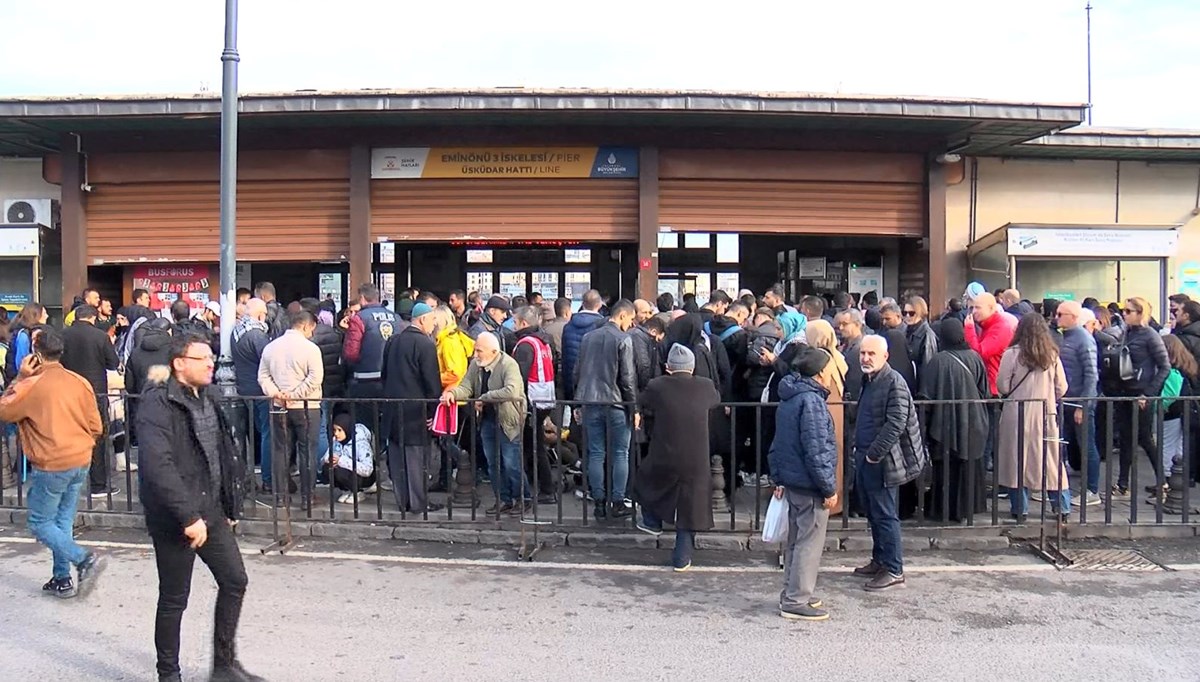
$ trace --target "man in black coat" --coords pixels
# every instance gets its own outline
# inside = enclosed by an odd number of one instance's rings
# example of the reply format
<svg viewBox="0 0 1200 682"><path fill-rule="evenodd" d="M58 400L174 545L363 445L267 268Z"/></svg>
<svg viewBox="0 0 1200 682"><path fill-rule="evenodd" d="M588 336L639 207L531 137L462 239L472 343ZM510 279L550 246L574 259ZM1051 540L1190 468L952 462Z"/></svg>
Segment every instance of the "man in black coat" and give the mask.
<svg viewBox="0 0 1200 682"><path fill-rule="evenodd" d="M436 347L430 336L434 331L437 320L434 310L424 303L417 303L413 306L411 324L389 338L384 349L382 376L383 397L387 399L409 399L405 402L386 404L382 429L387 437L388 462L397 504L400 510L421 513L436 511L443 507L428 501L429 478L437 466L432 457L432 438L428 424L435 412L437 399L442 393Z"/></svg>
<svg viewBox="0 0 1200 682"><path fill-rule="evenodd" d="M1179 338L1196 359L1200 363L1200 302L1188 300L1182 303L1178 308L1175 314L1175 323L1171 333Z"/></svg>
<svg viewBox="0 0 1200 682"><path fill-rule="evenodd" d="M246 572L232 527L236 522L244 465L234 444L231 428L222 415L219 391L211 385L215 357L207 341L198 336L179 335L170 343L170 367L155 367L139 410L137 429L140 435L142 485L141 494L147 529L153 542L159 579L159 595L155 628L158 680L180 680L179 654L181 621L189 598L194 560L198 554L217 582L212 680L263 680L246 672L236 658L235 637L247 583Z"/></svg>
<svg viewBox="0 0 1200 682"><path fill-rule="evenodd" d="M661 534L663 522L673 520L676 528L676 538L672 561L675 571L686 571L691 567L694 532L713 529L711 473L709 457L708 413L720 403L720 396L711 380L693 375L697 359L694 353L683 345L675 344L668 353L666 367L667 375L654 379L644 392L638 394L638 403L647 420L645 426L650 435L649 453L634 482L634 497L642 506L642 517L637 525L641 531L657 536Z"/></svg>
<svg viewBox="0 0 1200 682"><path fill-rule="evenodd" d="M127 392L132 396L139 396L147 389L149 372L153 366L169 366L169 346L172 336L172 324L164 318L156 318L145 324L146 330L140 343L130 356L125 369L125 382ZM136 429L136 415L139 399L130 397L127 402L127 428L131 443L137 446Z"/></svg>
<svg viewBox="0 0 1200 682"><path fill-rule="evenodd" d="M118 368L118 358L112 343L107 334L94 325L99 311L93 306L84 303L75 310L75 322L62 333L65 347L61 362L65 368L83 377L91 384L99 402L100 412L107 437L109 417L107 372ZM108 463L106 437L98 440L94 449L89 474L90 493L94 498L118 493L120 489L110 484L110 468Z"/></svg>

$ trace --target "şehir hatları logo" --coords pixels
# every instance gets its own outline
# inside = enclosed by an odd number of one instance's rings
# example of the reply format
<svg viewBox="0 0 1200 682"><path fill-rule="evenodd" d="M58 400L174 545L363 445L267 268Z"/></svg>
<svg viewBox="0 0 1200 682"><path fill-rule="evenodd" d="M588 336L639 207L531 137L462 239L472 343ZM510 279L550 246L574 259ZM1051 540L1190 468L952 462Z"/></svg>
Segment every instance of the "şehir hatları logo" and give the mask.
<svg viewBox="0 0 1200 682"><path fill-rule="evenodd" d="M1026 250L1038 244L1037 237L1033 236L1026 236L1018 238L1018 243L1021 248Z"/></svg>

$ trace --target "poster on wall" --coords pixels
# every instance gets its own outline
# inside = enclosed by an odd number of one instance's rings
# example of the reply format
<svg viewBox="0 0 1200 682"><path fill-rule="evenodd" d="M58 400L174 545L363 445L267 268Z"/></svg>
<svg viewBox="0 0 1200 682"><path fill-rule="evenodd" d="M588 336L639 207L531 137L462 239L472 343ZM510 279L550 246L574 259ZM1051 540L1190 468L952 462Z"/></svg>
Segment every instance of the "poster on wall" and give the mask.
<svg viewBox="0 0 1200 682"><path fill-rule="evenodd" d="M822 257L803 257L798 259L798 277L801 279L824 279L826 276L826 258Z"/></svg>
<svg viewBox="0 0 1200 682"><path fill-rule="evenodd" d="M175 300L186 300L194 314L209 301L210 277L210 267L205 265L168 266L150 265L136 265L133 269L133 288L144 288L150 293L151 309L160 314L165 314Z"/></svg>
<svg viewBox="0 0 1200 682"><path fill-rule="evenodd" d="M1200 298L1200 263L1193 261L1189 261L1179 264L1177 272L1177 284L1176 288L1178 292L1191 296L1193 299Z"/></svg>
<svg viewBox="0 0 1200 682"><path fill-rule="evenodd" d="M882 268L876 267L854 267L852 266L849 271L848 284L849 293L862 295L872 291L880 292L882 285Z"/></svg>
<svg viewBox="0 0 1200 682"><path fill-rule="evenodd" d="M342 273L321 273L319 276L319 285L320 295L323 300L330 300L334 302L335 309L339 311L343 309L342 293L344 282Z"/></svg>

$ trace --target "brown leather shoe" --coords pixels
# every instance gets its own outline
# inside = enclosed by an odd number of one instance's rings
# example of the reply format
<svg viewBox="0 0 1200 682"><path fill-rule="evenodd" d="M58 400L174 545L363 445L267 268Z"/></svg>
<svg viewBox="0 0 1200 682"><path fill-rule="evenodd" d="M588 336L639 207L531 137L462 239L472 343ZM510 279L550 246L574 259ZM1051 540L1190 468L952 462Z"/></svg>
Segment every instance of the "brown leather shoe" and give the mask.
<svg viewBox="0 0 1200 682"><path fill-rule="evenodd" d="M873 560L867 564L867 565L855 568L853 572L855 576L868 577L874 577L884 571L883 567Z"/></svg>

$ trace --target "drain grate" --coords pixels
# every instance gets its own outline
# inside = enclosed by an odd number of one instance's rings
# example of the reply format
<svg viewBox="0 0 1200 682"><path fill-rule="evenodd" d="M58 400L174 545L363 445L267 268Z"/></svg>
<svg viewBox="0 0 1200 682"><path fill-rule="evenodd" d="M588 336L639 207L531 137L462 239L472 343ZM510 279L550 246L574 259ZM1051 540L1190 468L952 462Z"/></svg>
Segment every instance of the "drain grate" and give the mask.
<svg viewBox="0 0 1200 682"><path fill-rule="evenodd" d="M1078 570L1102 570L1139 572L1165 570L1162 566L1152 561L1136 551L1119 549L1064 549L1061 554L1069 561L1067 568Z"/></svg>

